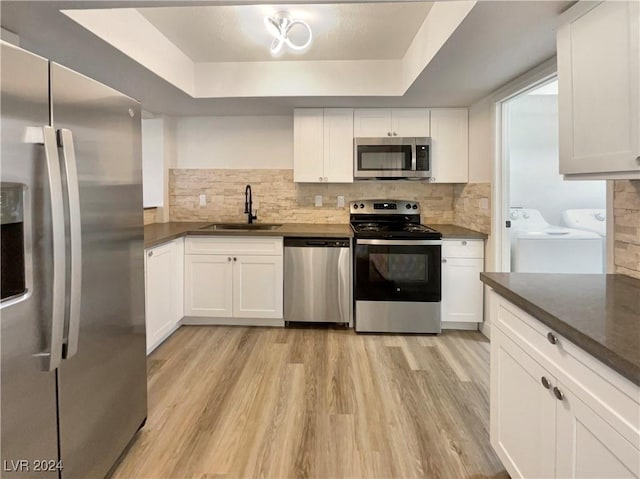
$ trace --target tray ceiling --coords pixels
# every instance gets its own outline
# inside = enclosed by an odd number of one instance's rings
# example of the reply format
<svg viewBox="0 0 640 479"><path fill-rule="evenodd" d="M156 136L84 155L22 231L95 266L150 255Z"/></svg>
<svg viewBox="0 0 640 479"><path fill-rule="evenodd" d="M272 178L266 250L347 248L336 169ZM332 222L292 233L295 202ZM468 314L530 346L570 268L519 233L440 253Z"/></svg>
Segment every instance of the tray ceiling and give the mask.
<svg viewBox="0 0 640 479"><path fill-rule="evenodd" d="M400 2L396 3L357 3L335 4L220 6L140 8L138 12L194 62L237 62L295 60L301 61L399 59L404 55L432 6L431 2ZM270 16L281 11L288 12L292 17L306 21L313 30L313 42L310 48L302 54L288 52L277 58L272 57L268 50L273 38L262 25L264 16Z"/></svg>

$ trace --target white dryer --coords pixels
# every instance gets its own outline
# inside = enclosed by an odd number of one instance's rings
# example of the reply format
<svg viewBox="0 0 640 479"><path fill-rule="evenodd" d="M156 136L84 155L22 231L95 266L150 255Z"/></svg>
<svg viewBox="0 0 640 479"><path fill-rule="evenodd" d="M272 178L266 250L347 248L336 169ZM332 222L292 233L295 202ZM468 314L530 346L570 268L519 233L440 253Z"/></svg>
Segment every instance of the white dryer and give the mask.
<svg viewBox="0 0 640 479"><path fill-rule="evenodd" d="M603 238L597 233L559 226L551 225L545 220L539 210L528 208L511 208L510 212L511 228L511 264L513 272L558 273L603 273Z"/></svg>
<svg viewBox="0 0 640 479"><path fill-rule="evenodd" d="M594 232L605 238L606 234L606 209L571 209L563 211L562 216L564 223L570 228Z"/></svg>

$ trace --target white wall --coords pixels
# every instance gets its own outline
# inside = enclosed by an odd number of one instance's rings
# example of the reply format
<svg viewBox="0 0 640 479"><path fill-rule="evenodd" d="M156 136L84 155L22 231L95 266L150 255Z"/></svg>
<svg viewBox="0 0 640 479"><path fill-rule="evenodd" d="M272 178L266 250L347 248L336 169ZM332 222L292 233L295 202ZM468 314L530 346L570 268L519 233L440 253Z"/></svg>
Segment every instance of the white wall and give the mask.
<svg viewBox="0 0 640 479"><path fill-rule="evenodd" d="M602 181L565 181L559 173L558 144L558 109L557 95L527 95L518 98L509 103L508 128L508 140L510 183L510 206L532 208L538 209L549 223L555 225L562 224L562 210L576 208L606 208L606 183Z"/></svg>
<svg viewBox="0 0 640 479"><path fill-rule="evenodd" d="M154 118L152 119L143 119L141 132L142 140L143 184L143 204L145 208L162 206L164 198L164 191L166 187L164 179L163 118Z"/></svg>
<svg viewBox="0 0 640 479"><path fill-rule="evenodd" d="M494 137L493 118L491 109L495 103L488 97L480 101L469 107L469 183L488 183L492 181L493 173L493 147Z"/></svg>
<svg viewBox="0 0 640 479"><path fill-rule="evenodd" d="M253 116L185 117L176 119L176 168L262 169L293 169L293 115L289 116Z"/></svg>

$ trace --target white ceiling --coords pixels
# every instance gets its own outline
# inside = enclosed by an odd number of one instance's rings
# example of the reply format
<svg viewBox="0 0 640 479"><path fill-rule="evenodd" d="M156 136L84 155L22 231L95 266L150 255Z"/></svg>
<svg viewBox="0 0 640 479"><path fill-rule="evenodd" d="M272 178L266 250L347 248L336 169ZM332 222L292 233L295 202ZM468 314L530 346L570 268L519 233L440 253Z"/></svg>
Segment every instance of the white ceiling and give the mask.
<svg viewBox="0 0 640 479"><path fill-rule="evenodd" d="M431 2L398 2L394 3L365 3L286 5L258 5L138 8L139 12L168 39L194 62L237 62L291 60L296 61L398 59L403 56L432 6ZM289 51L275 59L270 53L269 47L273 38L264 27L263 18L280 12L289 13L290 17L303 20L309 24L313 32L313 43L302 55Z"/></svg>
<svg viewBox="0 0 640 479"><path fill-rule="evenodd" d="M291 114L293 107L417 107L421 106L444 107L469 106L506 83L555 55L555 33L559 15L576 2L570 1L481 1L477 4L403 96L348 96L245 98L193 98L153 73L61 13L60 9L85 8L124 8L156 6L220 5L238 4L242 2L231 0L191 1L187 0L131 1L52 0L44 2L1 0L0 5L0 20L3 27L18 34L24 47L105 83L140 100L144 108L153 113L173 115L268 115Z"/></svg>

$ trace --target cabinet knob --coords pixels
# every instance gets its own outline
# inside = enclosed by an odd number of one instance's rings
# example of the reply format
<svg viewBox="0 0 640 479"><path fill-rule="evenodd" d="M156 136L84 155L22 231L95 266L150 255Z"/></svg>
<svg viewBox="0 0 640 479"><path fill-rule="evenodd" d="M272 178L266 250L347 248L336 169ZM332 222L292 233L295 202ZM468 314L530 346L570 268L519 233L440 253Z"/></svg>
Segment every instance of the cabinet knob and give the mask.
<svg viewBox="0 0 640 479"><path fill-rule="evenodd" d="M550 343L555 345L556 343L557 345L558 340L557 336L552 333L553 332L549 332L547 335L547 338Z"/></svg>
<svg viewBox="0 0 640 479"><path fill-rule="evenodd" d="M323 177L319 177L319 181L322 182L323 181Z"/></svg>
<svg viewBox="0 0 640 479"><path fill-rule="evenodd" d="M397 133L395 132L393 132L393 136L397 136Z"/></svg>
<svg viewBox="0 0 640 479"><path fill-rule="evenodd" d="M387 134L388 136L392 136L391 132L388 132Z"/></svg>
<svg viewBox="0 0 640 479"><path fill-rule="evenodd" d="M463 241L460 243L464 246L468 245L467 244L467 241Z"/></svg>
<svg viewBox="0 0 640 479"><path fill-rule="evenodd" d="M543 376L541 378L541 382L545 389L549 389L551 388L551 384L547 378Z"/></svg>
<svg viewBox="0 0 640 479"><path fill-rule="evenodd" d="M564 395L557 387L553 387L553 392L556 398L561 401L563 400L565 396Z"/></svg>
<svg viewBox="0 0 640 479"><path fill-rule="evenodd" d="M228 262L231 262L232 260L232 258L230 257L228 257Z"/></svg>
<svg viewBox="0 0 640 479"><path fill-rule="evenodd" d="M148 253L148 257L152 257L153 255L153 251L149 251Z"/></svg>
<svg viewBox="0 0 640 479"><path fill-rule="evenodd" d="M446 257L445 259L444 257L442 260L442 263L446 263L447 261Z"/></svg>
<svg viewBox="0 0 640 479"><path fill-rule="evenodd" d="M237 257L233 257L233 260L234 262L237 261Z"/></svg>
<svg viewBox="0 0 640 479"><path fill-rule="evenodd" d="M430 182L435 182L436 180L436 178L434 177L430 177L430 181L429 179Z"/></svg>

